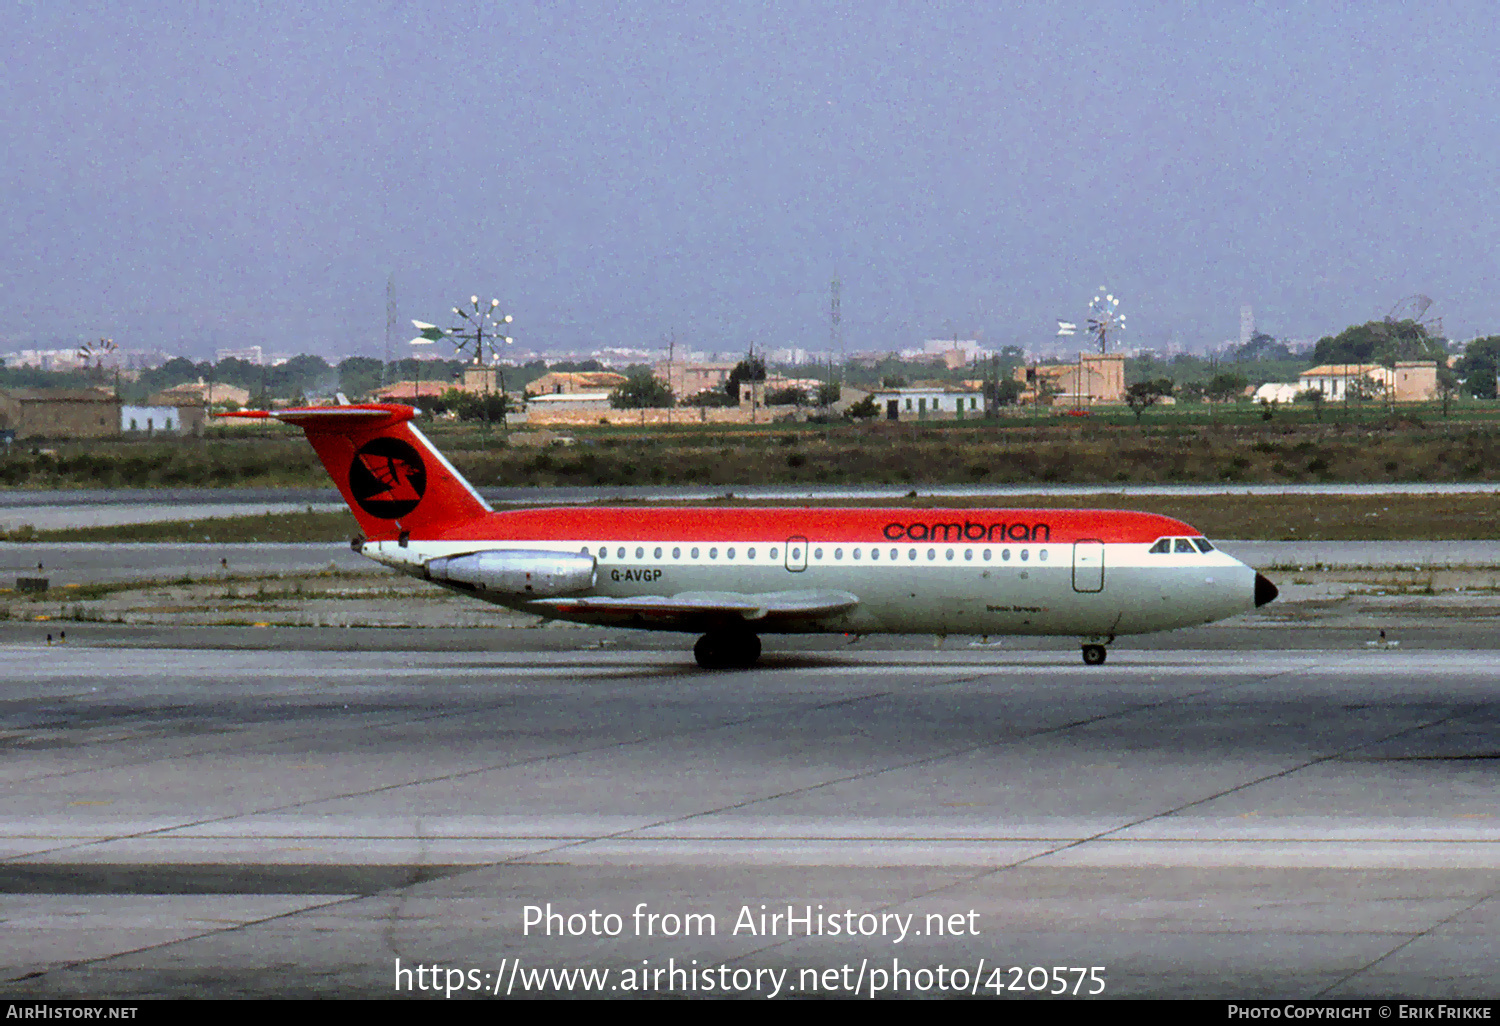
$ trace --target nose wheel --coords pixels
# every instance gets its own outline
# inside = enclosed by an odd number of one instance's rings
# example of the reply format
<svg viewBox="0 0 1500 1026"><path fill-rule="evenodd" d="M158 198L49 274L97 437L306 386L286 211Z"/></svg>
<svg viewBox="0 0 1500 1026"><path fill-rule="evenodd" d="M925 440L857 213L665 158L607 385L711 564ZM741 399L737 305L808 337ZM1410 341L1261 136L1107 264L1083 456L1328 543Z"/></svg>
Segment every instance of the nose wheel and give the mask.
<svg viewBox="0 0 1500 1026"><path fill-rule="evenodd" d="M1107 656L1107 647L1101 644L1084 644L1082 648L1082 657L1085 665L1097 666L1105 663Z"/></svg>
<svg viewBox="0 0 1500 1026"><path fill-rule="evenodd" d="M753 633L711 632L700 638L694 646L694 654L699 667L706 669L748 669L756 663L762 651L760 639Z"/></svg>

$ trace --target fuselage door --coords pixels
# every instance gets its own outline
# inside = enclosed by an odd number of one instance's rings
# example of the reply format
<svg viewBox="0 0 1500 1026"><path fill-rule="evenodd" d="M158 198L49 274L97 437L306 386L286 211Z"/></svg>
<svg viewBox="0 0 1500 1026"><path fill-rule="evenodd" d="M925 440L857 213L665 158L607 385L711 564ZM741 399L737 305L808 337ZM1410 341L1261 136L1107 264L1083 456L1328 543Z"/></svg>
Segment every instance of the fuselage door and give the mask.
<svg viewBox="0 0 1500 1026"><path fill-rule="evenodd" d="M795 536L787 539L785 553L785 565L787 570L793 572L800 572L805 570L807 565L807 538L800 536Z"/></svg>
<svg viewBox="0 0 1500 1026"><path fill-rule="evenodd" d="M1102 591L1104 584L1104 544L1099 541L1090 540L1076 542L1074 546L1073 573L1073 587L1075 591L1090 593Z"/></svg>

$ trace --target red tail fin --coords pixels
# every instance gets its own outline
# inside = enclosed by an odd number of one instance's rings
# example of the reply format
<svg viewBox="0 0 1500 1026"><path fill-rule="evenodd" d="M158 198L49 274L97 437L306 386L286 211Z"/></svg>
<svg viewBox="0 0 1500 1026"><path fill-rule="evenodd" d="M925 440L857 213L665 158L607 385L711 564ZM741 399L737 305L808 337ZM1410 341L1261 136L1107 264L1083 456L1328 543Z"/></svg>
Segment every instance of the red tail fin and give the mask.
<svg viewBox="0 0 1500 1026"><path fill-rule="evenodd" d="M396 404L371 404L273 411L240 411L226 416L274 419L301 427L369 540L390 540L404 533L419 539L439 537L447 530L492 510L411 421L415 413L412 407Z"/></svg>

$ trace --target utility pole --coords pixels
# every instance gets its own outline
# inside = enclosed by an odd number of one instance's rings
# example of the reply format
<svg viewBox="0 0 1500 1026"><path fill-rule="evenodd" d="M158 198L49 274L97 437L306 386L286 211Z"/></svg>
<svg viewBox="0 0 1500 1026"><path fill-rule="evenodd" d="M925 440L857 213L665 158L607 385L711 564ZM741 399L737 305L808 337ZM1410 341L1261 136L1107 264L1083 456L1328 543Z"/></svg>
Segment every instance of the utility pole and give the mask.
<svg viewBox="0 0 1500 1026"><path fill-rule="evenodd" d="M675 329L672 329L668 338L667 385L673 396L672 403L675 404L676 394L672 387L673 383L673 368L675 352ZM672 407L669 403L667 423L670 427L672 423Z"/></svg>

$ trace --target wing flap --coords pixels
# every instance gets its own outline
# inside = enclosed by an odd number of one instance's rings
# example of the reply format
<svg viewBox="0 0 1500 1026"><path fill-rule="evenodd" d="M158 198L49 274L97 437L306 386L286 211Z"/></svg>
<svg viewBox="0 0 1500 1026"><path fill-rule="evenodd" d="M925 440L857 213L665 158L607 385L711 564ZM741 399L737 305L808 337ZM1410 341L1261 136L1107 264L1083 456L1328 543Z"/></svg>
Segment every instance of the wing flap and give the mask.
<svg viewBox="0 0 1500 1026"><path fill-rule="evenodd" d="M656 623L677 621L695 623L711 620L739 620L749 623L766 621L815 620L845 612L860 604L858 597L848 592L829 590L802 590L766 593L704 592L685 592L672 596L594 597L539 600L528 605L561 618L599 620L648 620Z"/></svg>

